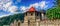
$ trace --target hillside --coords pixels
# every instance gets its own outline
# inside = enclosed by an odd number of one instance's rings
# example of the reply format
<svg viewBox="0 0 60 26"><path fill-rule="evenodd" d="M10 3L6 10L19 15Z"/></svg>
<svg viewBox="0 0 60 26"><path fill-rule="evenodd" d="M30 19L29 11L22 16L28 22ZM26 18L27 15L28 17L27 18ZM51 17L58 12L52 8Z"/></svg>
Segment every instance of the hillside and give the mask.
<svg viewBox="0 0 60 26"><path fill-rule="evenodd" d="M24 14L15 14L13 15L12 15L0 18L0 25L4 25L2 24L6 25L9 24L15 20L15 19L18 20L18 19L22 21L24 17Z"/></svg>

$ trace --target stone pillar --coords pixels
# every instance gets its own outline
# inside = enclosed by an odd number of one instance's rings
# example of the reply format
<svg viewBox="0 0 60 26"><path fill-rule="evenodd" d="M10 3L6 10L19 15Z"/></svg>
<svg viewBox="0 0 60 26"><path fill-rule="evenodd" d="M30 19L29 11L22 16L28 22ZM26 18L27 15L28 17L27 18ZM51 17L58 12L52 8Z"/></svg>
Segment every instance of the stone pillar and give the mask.
<svg viewBox="0 0 60 26"><path fill-rule="evenodd" d="M35 17L31 17L30 20L30 26L36 26L36 22Z"/></svg>
<svg viewBox="0 0 60 26"><path fill-rule="evenodd" d="M43 13L41 13L42 20L46 19L45 18Z"/></svg>
<svg viewBox="0 0 60 26"><path fill-rule="evenodd" d="M28 17L26 15L24 18L24 26L28 26Z"/></svg>
<svg viewBox="0 0 60 26"><path fill-rule="evenodd" d="M36 22L36 26L40 26L40 19L37 19Z"/></svg>
<svg viewBox="0 0 60 26"><path fill-rule="evenodd" d="M15 19L14 24L14 26L17 26L17 21Z"/></svg>
<svg viewBox="0 0 60 26"><path fill-rule="evenodd" d="M10 26L14 26L13 22L12 24L11 22Z"/></svg>
<svg viewBox="0 0 60 26"><path fill-rule="evenodd" d="M21 21L19 20L18 19L17 26L21 26Z"/></svg>

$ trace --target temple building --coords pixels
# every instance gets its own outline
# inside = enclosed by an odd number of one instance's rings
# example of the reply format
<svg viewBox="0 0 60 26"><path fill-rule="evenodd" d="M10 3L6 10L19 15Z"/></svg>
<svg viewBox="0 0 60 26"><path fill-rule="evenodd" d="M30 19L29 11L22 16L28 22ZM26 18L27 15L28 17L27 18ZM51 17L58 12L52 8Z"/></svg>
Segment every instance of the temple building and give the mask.
<svg viewBox="0 0 60 26"><path fill-rule="evenodd" d="M14 23L11 23L11 26L40 26L40 22L41 20L45 20L46 19L45 14L45 12L44 11L38 12L40 11L36 11L34 7L32 7L29 9L30 10L24 13L25 14L24 17L24 22L22 24L20 20L16 21L15 19Z"/></svg>

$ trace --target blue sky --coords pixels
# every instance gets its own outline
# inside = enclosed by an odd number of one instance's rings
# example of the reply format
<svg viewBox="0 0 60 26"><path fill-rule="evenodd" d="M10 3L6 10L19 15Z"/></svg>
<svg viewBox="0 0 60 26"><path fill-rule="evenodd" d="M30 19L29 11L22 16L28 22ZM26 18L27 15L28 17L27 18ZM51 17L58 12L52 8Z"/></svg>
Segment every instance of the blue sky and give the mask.
<svg viewBox="0 0 60 26"><path fill-rule="evenodd" d="M33 6L33 8L34 6L36 10L39 11L43 9L46 10L54 6L56 4L52 3L56 1L57 0L0 0L0 19L2 17L11 15L19 13L23 13L29 10L29 8Z"/></svg>

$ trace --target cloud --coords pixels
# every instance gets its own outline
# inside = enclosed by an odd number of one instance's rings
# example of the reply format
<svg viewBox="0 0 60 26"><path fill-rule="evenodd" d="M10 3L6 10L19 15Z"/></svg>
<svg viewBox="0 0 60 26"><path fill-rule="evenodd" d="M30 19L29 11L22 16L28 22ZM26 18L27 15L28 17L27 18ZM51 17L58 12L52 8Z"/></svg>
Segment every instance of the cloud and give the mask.
<svg viewBox="0 0 60 26"><path fill-rule="evenodd" d="M39 4L40 3L36 3L32 4L28 7L33 7L31 6L38 8Z"/></svg>
<svg viewBox="0 0 60 26"><path fill-rule="evenodd" d="M1 0L0 6L0 10L1 10L13 13L16 11L17 11L17 7L12 5L12 1L10 0Z"/></svg>
<svg viewBox="0 0 60 26"><path fill-rule="evenodd" d="M0 18L5 17L10 15L12 14L7 14L3 15L0 15Z"/></svg>
<svg viewBox="0 0 60 26"><path fill-rule="evenodd" d="M8 11L12 13L13 13L17 12L18 8L17 10L18 7L14 6L12 6L8 8Z"/></svg>
<svg viewBox="0 0 60 26"><path fill-rule="evenodd" d="M1 0L0 5L0 10L7 11L8 7L11 6L12 2L9 0Z"/></svg>
<svg viewBox="0 0 60 26"><path fill-rule="evenodd" d="M11 6L12 4L12 2L9 2L5 4L4 3L3 7L7 8Z"/></svg>
<svg viewBox="0 0 60 26"><path fill-rule="evenodd" d="M28 11L29 7L21 6L20 8L20 12L21 10L23 14L25 12Z"/></svg>
<svg viewBox="0 0 60 26"><path fill-rule="evenodd" d="M48 7L49 6L45 4L48 2L44 1L40 1L42 2L32 4L31 3L29 7L23 6L22 6L19 8L23 11L21 12L26 12L28 10L30 10L28 9L32 7L32 6L36 8L37 10L44 9Z"/></svg>
<svg viewBox="0 0 60 26"><path fill-rule="evenodd" d="M10 6L11 8L12 2L7 2L9 3L3 4L3 9L2 7L3 11L7 11Z"/></svg>
<svg viewBox="0 0 60 26"><path fill-rule="evenodd" d="M13 3L12 0L0 0L0 10L3 10L0 12L1 13L0 15L0 17L3 17L3 16L13 15L9 13L13 13L13 14L16 14L18 9L17 9L17 6L14 6L12 5ZM5 14L4 12L7 12L8 14ZM2 12L2 13L1 12ZM2 15L1 15L2 14Z"/></svg>
<svg viewBox="0 0 60 26"><path fill-rule="evenodd" d="M19 7L22 9L20 10L26 10L26 7L24 6Z"/></svg>
<svg viewBox="0 0 60 26"><path fill-rule="evenodd" d="M42 1L42 3L41 1L39 6L42 8L44 8L46 6L46 2L44 1Z"/></svg>
<svg viewBox="0 0 60 26"><path fill-rule="evenodd" d="M11 2L11 0L0 0L0 4L5 4L9 2Z"/></svg>
<svg viewBox="0 0 60 26"><path fill-rule="evenodd" d="M40 1L42 2L31 4L30 7L34 6L32 7L38 8L39 7L43 9L46 5L47 2L45 1Z"/></svg>

